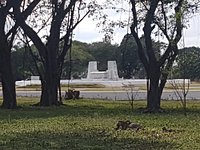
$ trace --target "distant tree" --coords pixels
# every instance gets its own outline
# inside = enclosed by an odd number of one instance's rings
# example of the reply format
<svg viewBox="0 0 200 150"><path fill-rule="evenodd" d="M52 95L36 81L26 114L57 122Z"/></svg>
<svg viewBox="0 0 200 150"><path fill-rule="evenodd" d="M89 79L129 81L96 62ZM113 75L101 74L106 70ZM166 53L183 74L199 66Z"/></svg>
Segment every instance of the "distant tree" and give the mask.
<svg viewBox="0 0 200 150"><path fill-rule="evenodd" d="M88 50L88 51L95 59L98 63L98 69L101 70L106 70L107 68L107 61L112 60L110 61L114 60L112 61L117 61L117 64L119 64L120 58L120 52L118 48L118 45L114 44L114 45L108 42L104 42L106 41L102 42L95 42L89 45Z"/></svg>
<svg viewBox="0 0 200 150"><path fill-rule="evenodd" d="M68 51L68 52L65 59L63 66L63 71L62 78L69 79L72 77L73 78L78 79L76 78L86 77L87 69L89 60L90 61L95 60L95 59L88 51L89 45L88 43L84 43L79 41L73 41L72 47L71 58L71 63L69 59L70 53L69 55L70 51ZM71 72L69 75L70 70L70 66L71 68ZM71 76L71 77L68 76L72 75Z"/></svg>
<svg viewBox="0 0 200 150"><path fill-rule="evenodd" d="M136 72L142 67L138 56L137 49L137 45L132 35L130 34L126 34L123 39L119 47L119 48L121 52L121 62L120 69L122 73L122 75L125 79L129 79L135 76Z"/></svg>
<svg viewBox="0 0 200 150"><path fill-rule="evenodd" d="M13 48L14 49L11 53L11 57L12 69L15 82L17 80L24 80L28 78L30 78L31 75L38 75L37 69L36 69L34 61L32 55L31 55L29 50L28 47L27 48L25 44L23 47L19 47L16 45L14 45ZM34 45L32 45L32 50L36 51L34 47Z"/></svg>
<svg viewBox="0 0 200 150"><path fill-rule="evenodd" d="M172 75L178 78L187 78L193 80L200 80L200 48L194 47L189 47L187 48L181 49L179 50L179 54L176 60L176 64L178 65L174 66L173 72L174 74Z"/></svg>
<svg viewBox="0 0 200 150"><path fill-rule="evenodd" d="M60 82L63 66L64 60L68 50L70 49L72 43L72 39L73 31L82 20L88 15L94 13L98 5L92 0L87 3L85 1L75 0L56 0L52 1L42 0L31 0L25 3L21 3L21 0L16 0L14 6L15 18L20 26L23 30L26 35L31 39L38 51L41 66L40 75L42 86L42 92L39 104L43 106L59 105L61 102L61 93L59 93L60 100L58 97L58 88L60 92ZM23 7L27 7L32 14L28 19L23 15L21 11ZM44 31L42 36L40 36L37 31L43 30ZM63 46L60 45L63 44Z"/></svg>
<svg viewBox="0 0 200 150"><path fill-rule="evenodd" d="M35 57L36 55L37 57L37 50L34 45L31 45L31 52L27 45L26 44L24 45L19 47L18 45L14 45L11 55L12 68L14 76L14 80L23 80L28 78L32 75L38 75L37 69L35 66L34 59L31 53L32 51ZM73 41L72 47L71 58L71 70L72 68L71 76L76 78L80 78L82 76L86 73L88 64L88 61L95 60L94 58L88 51L89 44L78 41ZM69 68L70 64L69 59L69 51L68 51L64 61L62 74L61 78L64 79L69 79L68 74L69 76ZM37 58L34 58L39 60L38 56ZM39 66L39 64L36 65Z"/></svg>
<svg viewBox="0 0 200 150"><path fill-rule="evenodd" d="M146 78L146 76L144 68L138 55L137 46L137 44L133 36L134 35L127 33L122 40L121 44L120 44L119 48L121 52L121 60L120 71L123 72L123 77L126 78L132 78L133 76L136 78ZM160 42L155 42L153 39L153 48L155 49L155 53L156 57L159 57L161 53L160 48L164 46L164 43ZM142 43L143 46L145 46L145 43L143 35L140 39Z"/></svg>

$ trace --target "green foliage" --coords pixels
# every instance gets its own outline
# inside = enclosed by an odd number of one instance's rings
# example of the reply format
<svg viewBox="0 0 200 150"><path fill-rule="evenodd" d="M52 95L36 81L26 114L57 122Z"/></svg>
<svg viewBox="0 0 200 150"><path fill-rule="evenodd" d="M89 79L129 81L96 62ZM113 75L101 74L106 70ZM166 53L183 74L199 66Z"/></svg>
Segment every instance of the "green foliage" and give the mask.
<svg viewBox="0 0 200 150"><path fill-rule="evenodd" d="M138 101L134 102L134 111L132 112L128 103L129 102L91 100L67 101L65 102L66 106L56 107L34 107L29 105L37 102L37 100L28 98L23 98L18 101L20 108L16 110L8 110L0 109L0 149L19 149L23 150L28 149L62 149L78 150L76 149L88 150L92 149L107 150L113 149L118 150L124 149L131 150L135 149L140 150L148 149L159 150L163 149L168 150L175 150L180 149L184 150L191 149L199 149L200 147L199 125L200 115L200 105L199 101L192 101L188 102L188 117L184 116L179 102L173 101L164 101L162 106L166 111L166 113L160 114L141 114L139 108L145 107L145 101ZM144 128L144 130L139 130L138 132L130 130L115 131L116 123L120 120L129 120L141 124ZM174 132L162 132L163 127L174 129Z"/></svg>
<svg viewBox="0 0 200 150"><path fill-rule="evenodd" d="M144 77L145 74L143 69L142 65L138 56L137 47L137 45L134 38L131 34L126 34L123 39L120 45L119 50L120 48L122 58L121 59L121 64L119 66L119 70L122 72L120 72L124 78L129 79L135 76L136 78L140 76L141 77ZM142 75L143 73L143 76Z"/></svg>
<svg viewBox="0 0 200 150"><path fill-rule="evenodd" d="M123 76L125 78L132 78L133 76L136 78L145 78L146 76L145 71L142 64L140 59L138 55L138 48L134 38L132 35L133 34L126 34L123 39L119 47L119 48L121 52L121 58L119 66L119 70L122 77ZM160 49L164 47L165 45L164 43L156 42L153 39L153 46L155 53L156 58L159 59L160 57ZM145 47L145 40L143 36L142 36L140 40L141 40L143 46Z"/></svg>
<svg viewBox="0 0 200 150"><path fill-rule="evenodd" d="M19 47L16 45L15 44L14 49L16 50L12 51L11 56L12 69L15 81L16 80L20 80L30 78L31 75L38 75L33 59L33 58L30 53L29 49L24 47ZM32 45L32 47L35 52L35 49Z"/></svg>
<svg viewBox="0 0 200 150"><path fill-rule="evenodd" d="M79 41L74 41L73 44L72 48L72 52L71 56L72 56L71 60L72 70L72 77L76 78L85 77L86 77L87 69L89 60L90 61L98 61L98 69L101 70L106 70L107 68L107 61L112 60L119 60L120 54L118 51L118 47L117 45L113 45L109 43L103 42L95 42L90 44L86 43L83 43ZM69 52L68 52L64 65L63 78L68 78L69 68Z"/></svg>
<svg viewBox="0 0 200 150"><path fill-rule="evenodd" d="M120 56L120 52L118 48L118 45L112 45L111 43L105 42L95 42L91 44L90 44L88 48L88 52L92 54L94 57L96 61L98 61L99 64L98 67L99 70L106 70L107 68L107 61L111 60L115 60L119 63Z"/></svg>
<svg viewBox="0 0 200 150"><path fill-rule="evenodd" d="M94 60L94 56L92 56L89 52L88 54L87 48L88 50L88 45L87 43L83 43L79 41L74 41L72 47L71 57L71 61L72 77L76 78L85 77L87 70L88 62ZM70 51L68 51L67 55L66 55L63 67L63 73L62 78L70 78L68 77L69 73L70 61L69 56Z"/></svg>
<svg viewBox="0 0 200 150"><path fill-rule="evenodd" d="M107 61L112 60L116 60L119 64L120 54L118 49L118 45L113 45L109 43L103 42L96 42L91 44L85 43L78 41L74 41L72 46L71 59L71 64L72 74L71 74L73 78L77 78L86 77L87 69L89 60L90 61L94 61L94 60L99 62L99 69L102 70L106 70L107 68ZM12 52L12 57L13 73L15 76L15 80L20 80L30 78L31 75L38 75L34 62L29 50L24 48L25 47L19 48L16 44L15 49L16 50ZM63 71L62 78L66 79L67 77L68 79L70 63L69 58L69 51L67 52L63 66ZM33 45L31 46L37 58L37 63L39 66L39 58L37 54L34 46Z"/></svg>
<svg viewBox="0 0 200 150"><path fill-rule="evenodd" d="M133 76L137 78L144 78L145 76L144 70L142 65L138 57L137 46L134 39L129 33L128 35L125 35L120 45L120 46L106 42L96 42L89 44L90 43L85 43L78 41L74 41L72 46L71 59L71 67L72 71L71 76L76 79L82 77L86 77L87 73L88 61L97 61L99 70L107 70L107 61L112 60L116 60L120 76L126 78L132 78ZM29 49L25 49L24 47L20 48L17 46L15 46L15 51L12 52L12 58L13 72L15 76L15 80L20 80L30 78L31 75L38 75L33 59L30 53ZM62 78L64 79L69 78L69 70L70 66L69 55L70 52L68 51L63 65L63 69ZM32 45L33 52L36 57L37 61L37 65L40 67L39 57L36 50L34 46ZM152 43L158 47L158 43Z"/></svg>
<svg viewBox="0 0 200 150"><path fill-rule="evenodd" d="M177 65L174 70L175 76L181 78L188 78L192 80L199 80L200 78L200 48L192 47L188 47L190 48L186 48L179 50L179 54L177 58Z"/></svg>

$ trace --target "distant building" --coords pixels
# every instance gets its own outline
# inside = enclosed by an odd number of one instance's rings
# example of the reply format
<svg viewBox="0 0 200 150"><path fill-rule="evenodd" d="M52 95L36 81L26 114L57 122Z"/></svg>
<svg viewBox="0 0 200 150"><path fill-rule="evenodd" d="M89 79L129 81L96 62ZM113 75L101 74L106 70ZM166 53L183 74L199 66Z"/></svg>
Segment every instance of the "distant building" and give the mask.
<svg viewBox="0 0 200 150"><path fill-rule="evenodd" d="M97 66L97 61L90 61L88 65L88 71L87 78L88 80L99 79L117 80L119 79L117 67L116 61L110 61L106 62L108 63L108 70L104 71L98 71Z"/></svg>

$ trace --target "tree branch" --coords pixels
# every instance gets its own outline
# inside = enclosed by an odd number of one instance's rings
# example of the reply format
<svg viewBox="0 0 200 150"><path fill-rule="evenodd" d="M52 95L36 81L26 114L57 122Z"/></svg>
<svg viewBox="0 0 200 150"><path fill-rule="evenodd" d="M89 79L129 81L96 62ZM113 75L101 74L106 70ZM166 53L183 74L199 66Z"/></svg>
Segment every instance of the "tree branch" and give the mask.
<svg viewBox="0 0 200 150"><path fill-rule="evenodd" d="M176 25L174 29L176 29L176 35L174 39L170 40L169 39L169 44L167 49L163 55L160 59L159 62L159 66L162 66L165 62L167 58L168 58L170 53L173 49L172 49L174 46L175 44L176 46L179 41L182 35L182 31L183 27L182 22L182 15L181 8L183 4L183 1L185 0L181 0L177 3L179 4L175 7L175 13Z"/></svg>
<svg viewBox="0 0 200 150"><path fill-rule="evenodd" d="M155 54L153 50L152 39L151 40L151 35L153 28L151 25L154 19L154 15L157 7L158 5L159 0L154 0L150 2L151 4L150 3L150 8L148 12L146 17L144 26L143 31L144 29L145 42L148 56L150 60L150 62L152 62L156 63L156 59Z"/></svg>
<svg viewBox="0 0 200 150"><path fill-rule="evenodd" d="M164 28L166 35L169 35L167 33L167 18L164 7L164 3L163 0L161 0L161 3L162 13L164 17ZM169 36L165 36L167 37Z"/></svg>
<svg viewBox="0 0 200 150"><path fill-rule="evenodd" d="M162 66L165 62L167 58L168 58L170 53L172 49L172 46L170 42L166 50L159 60L158 63L159 66Z"/></svg>
<svg viewBox="0 0 200 150"><path fill-rule="evenodd" d="M140 40L138 36L137 30L138 24L137 24L138 22L136 8L136 4L135 0L130 0L130 1L132 5L132 6L133 22L131 26L131 33L135 39L135 40L137 44L138 50L138 54L145 68L145 70L148 70L149 63L145 53L144 50L144 49Z"/></svg>
<svg viewBox="0 0 200 150"><path fill-rule="evenodd" d="M167 58L167 63L165 67L164 66L164 71L160 72L162 73L162 78L160 84L160 89L161 91L160 92L161 94L167 80L167 78L169 74L170 69L172 68L173 62L174 62L176 57L178 53L178 48L179 47L175 46L170 48L173 50L170 51L171 55L170 53L171 56ZM162 65L164 65L163 63Z"/></svg>
<svg viewBox="0 0 200 150"><path fill-rule="evenodd" d="M178 43L181 38L182 34L183 25L182 24L182 14L183 16L181 9L183 5L184 0L179 0L178 4L175 8L175 12L176 22L176 28L177 30L176 35L174 41L174 43Z"/></svg>
<svg viewBox="0 0 200 150"><path fill-rule="evenodd" d="M46 53L47 51L46 47L37 34L29 25L27 25L25 21L28 14L29 13L25 13L27 14L25 15L22 15L24 14L20 12L20 5L16 6L14 8L14 15L16 16L14 16L18 25L23 29L26 35L28 35L28 36L33 42L38 50L41 57L41 58L45 58L46 57ZM36 6L35 2L34 5L28 5L32 8L28 9L28 7L27 10L30 10L28 11L27 12L28 12L34 9L32 6ZM39 1L37 0L36 0L34 1Z"/></svg>

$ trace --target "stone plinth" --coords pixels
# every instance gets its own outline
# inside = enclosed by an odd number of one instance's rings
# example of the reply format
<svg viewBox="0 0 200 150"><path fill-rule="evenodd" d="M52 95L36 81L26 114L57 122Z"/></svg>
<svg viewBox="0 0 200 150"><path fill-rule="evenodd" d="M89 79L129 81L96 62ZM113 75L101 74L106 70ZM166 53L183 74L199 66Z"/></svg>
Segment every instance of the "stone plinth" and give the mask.
<svg viewBox="0 0 200 150"><path fill-rule="evenodd" d="M97 62L95 61L91 61L90 63L89 61L88 67L88 71L87 78L88 80L99 79L117 80L119 79L117 67L116 61L108 61L108 70L104 71L98 71L97 66Z"/></svg>

